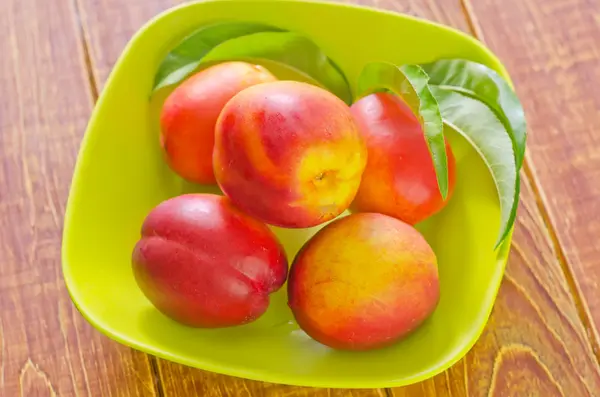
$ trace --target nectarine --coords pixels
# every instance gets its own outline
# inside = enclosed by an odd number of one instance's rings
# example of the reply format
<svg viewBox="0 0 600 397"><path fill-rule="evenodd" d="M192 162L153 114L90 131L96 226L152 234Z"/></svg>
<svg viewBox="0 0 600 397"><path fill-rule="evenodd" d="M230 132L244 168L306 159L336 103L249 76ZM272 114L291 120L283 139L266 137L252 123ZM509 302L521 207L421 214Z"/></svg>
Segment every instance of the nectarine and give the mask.
<svg viewBox="0 0 600 397"><path fill-rule="evenodd" d="M247 87L266 82L274 81L277 79L263 67L243 62L224 62L207 68L192 76L176 88L167 98L163 106L161 116L161 143L168 163L173 170L186 180L202 184L211 184L215 182L212 166L212 154L214 143L214 130L216 121L226 102L239 92Z"/></svg>
<svg viewBox="0 0 600 397"><path fill-rule="evenodd" d="M252 322L264 313L269 303L269 294L280 288L287 278L287 261L285 252L268 226L238 211L226 197L208 194L189 194L176 197L163 202L153 209L145 219L142 229L142 236L134 248L132 262L135 279L145 296L164 314L183 324L199 327L224 327Z"/></svg>
<svg viewBox="0 0 600 397"><path fill-rule="evenodd" d="M352 113L365 139L368 149L368 161L359 190L352 205L353 210L364 212L377 212L396 217L411 224L417 223L440 211L451 197L455 183L455 161L450 145L446 144L448 160L449 192L447 199L443 200L437 184L437 180L431 156L427 146L423 130L417 117L405 102L395 95L387 93L376 93L362 98L351 106Z"/></svg>
<svg viewBox="0 0 600 397"><path fill-rule="evenodd" d="M411 226L395 218L375 213L356 213L333 221L318 232L299 252L292 265L288 282L288 293L289 305L299 326L315 340L336 349L355 350L373 349L391 344L415 329L434 311L439 299L439 284L436 255L419 232Z"/></svg>
<svg viewBox="0 0 600 397"><path fill-rule="evenodd" d="M236 206L251 215L269 224L292 228L311 227L332 219L347 209L357 191L367 158L366 148L348 107L343 101L324 89L305 83L290 81L280 81L253 86L241 91L226 104L217 122L213 159L215 176L220 187Z"/></svg>

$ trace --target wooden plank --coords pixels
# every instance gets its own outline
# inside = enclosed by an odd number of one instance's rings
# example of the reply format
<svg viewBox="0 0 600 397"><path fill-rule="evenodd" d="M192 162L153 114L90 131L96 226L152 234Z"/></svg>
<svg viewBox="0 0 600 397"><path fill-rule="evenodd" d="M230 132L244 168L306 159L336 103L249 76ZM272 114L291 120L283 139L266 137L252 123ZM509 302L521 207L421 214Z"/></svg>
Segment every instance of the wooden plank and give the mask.
<svg viewBox="0 0 600 397"><path fill-rule="evenodd" d="M83 32L93 63L92 74L100 90L103 86L113 66L126 44L140 27L156 15L172 6L184 2L180 0L75 0L77 3Z"/></svg>
<svg viewBox="0 0 600 397"><path fill-rule="evenodd" d="M517 396L591 395L600 388L600 376L559 263L536 203L536 199L525 177L523 196L513 250L505 281L501 288L495 308L487 328L479 342L466 358L445 373L431 380L405 388L390 390L352 391L296 388L250 381L200 371L161 360L157 362L165 396L186 396L191 395L222 396L248 395L257 396L308 395L376 395L393 394L399 396ZM92 45L90 53L95 74L101 85L123 46L135 30L157 11L172 5L170 0L135 1L126 3L115 0L81 0L82 19L87 38ZM455 26L466 31L468 27L459 0L415 0L406 2L364 0L353 2L419 15ZM111 15L119 15L119 27L115 29Z"/></svg>
<svg viewBox="0 0 600 397"><path fill-rule="evenodd" d="M147 357L111 342L90 327L74 309L62 281L60 251L64 209L78 145L90 113L91 103L74 9L70 1L2 0L0 6L0 122L0 217L4 226L0 229L0 396L155 396L152 374Z"/></svg>
<svg viewBox="0 0 600 397"><path fill-rule="evenodd" d="M600 250L597 240L600 233L600 152L595 145L600 145L600 135L597 127L600 123L600 92L597 88L600 84L600 2L591 0L534 0L530 1L510 0L503 2L492 0L477 0L469 4L475 22L488 44L504 61L512 75L527 112L530 136L528 142L530 173L539 189L541 198L548 212L547 216L560 245L566 268L572 275L574 288L581 294L580 312L591 319L587 322L596 352L599 357L600 303L598 288L600 281Z"/></svg>

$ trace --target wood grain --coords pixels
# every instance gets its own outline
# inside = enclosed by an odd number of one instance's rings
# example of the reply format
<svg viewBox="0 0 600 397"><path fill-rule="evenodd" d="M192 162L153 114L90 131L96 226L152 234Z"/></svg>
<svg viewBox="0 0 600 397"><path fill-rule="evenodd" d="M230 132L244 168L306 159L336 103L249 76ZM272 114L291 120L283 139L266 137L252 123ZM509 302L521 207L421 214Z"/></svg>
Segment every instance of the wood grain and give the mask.
<svg viewBox="0 0 600 397"><path fill-rule="evenodd" d="M0 96L0 214L10 227L0 232L0 396L156 396L149 358L101 337L74 310L61 283L59 247L63 210L75 154L91 105L73 5L77 8L89 58L93 86L101 87L125 43L144 22L176 0L84 0L53 2L30 0L3 0L0 4L0 85L9 95ZM430 396L595 396L600 389L600 374L553 244L548 233L533 190L525 176L521 205L509 266L492 315L481 339L467 357L448 371L428 381L405 388L357 391L294 388L221 376L158 360L159 396L387 396L409 397ZM510 66L532 118L530 164L536 183L551 171L540 171L536 158L559 158L556 168L576 179L560 182L573 189L569 192L556 182L542 196L552 209L550 197L559 196L574 219L585 220L585 214L575 211L580 199L589 211L597 187L585 185L598 174L577 158L574 145L561 151L561 138L571 143L596 142L585 122L595 121L587 116L598 110L597 96L577 96L589 91L582 82L599 76L591 61L600 59L598 52L588 54L584 51L597 45L586 40L563 41L583 32L562 21L551 35L549 15L577 13L597 7L580 0L565 3L554 0L536 0L541 16L518 0L499 8L492 0L477 0L471 7L479 18L491 19L479 27L493 47L506 51L504 61ZM356 2L424 16L468 30L459 0L365 0ZM543 83L526 68L530 67L558 80L550 82L576 99L573 105L553 97L553 90L527 83ZM562 43L555 51L576 55L572 67L551 57L551 44ZM519 29L532 30L531 26L547 33L533 42ZM513 21L525 18L512 13L520 7L533 22L514 27ZM573 253L591 255L592 248L572 245ZM594 165L597 160L590 147L583 159ZM585 230L590 237L599 235L589 219ZM564 137L566 131L586 131L583 137ZM521 44L520 51L511 51L505 41ZM561 4L578 4L579 10L560 9ZM568 118L562 118L558 104L568 107ZM583 77L569 75L566 70L587 72ZM563 171L569 167L584 170L576 174ZM591 237L579 239L594 247ZM577 199L567 196L578 191ZM588 22L587 29L597 32ZM546 94L538 99L538 90Z"/></svg>
<svg viewBox="0 0 600 397"><path fill-rule="evenodd" d="M77 150L92 104L88 89L74 9L69 1L50 2L30 0L1 0L0 5L0 123L0 216L3 226L0 230L0 396L12 397L75 396L155 396L152 373L146 356L117 345L93 330L74 309L62 281L60 255L62 224L65 203Z"/></svg>
<svg viewBox="0 0 600 397"><path fill-rule="evenodd" d="M476 22L490 47L503 59L514 79L527 111L530 135L528 142L530 173L539 189L541 199L547 209L548 216L563 252L566 266L573 276L573 284L582 297L581 312L590 318L590 332L598 357L600 353L598 344L600 324L600 246L597 242L600 231L600 152L595 145L600 145L600 92L597 88L600 82L600 2L592 0L558 0L514 1L512 8L493 0L478 0L471 3Z"/></svg>

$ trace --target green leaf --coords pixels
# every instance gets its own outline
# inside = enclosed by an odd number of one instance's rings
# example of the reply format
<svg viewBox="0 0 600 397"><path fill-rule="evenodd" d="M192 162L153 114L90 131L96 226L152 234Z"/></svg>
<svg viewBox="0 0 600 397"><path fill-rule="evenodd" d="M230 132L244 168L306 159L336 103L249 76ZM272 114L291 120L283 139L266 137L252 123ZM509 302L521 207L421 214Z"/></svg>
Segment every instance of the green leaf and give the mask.
<svg viewBox="0 0 600 397"><path fill-rule="evenodd" d="M156 74L153 89L155 91L163 87L179 83L192 73L200 64L205 55L218 45L230 39L258 32L267 31L281 31L281 29L262 24L239 22L226 22L206 26L197 30L185 38L174 48L170 51L160 65Z"/></svg>
<svg viewBox="0 0 600 397"><path fill-rule="evenodd" d="M428 76L419 65L411 65L397 66L389 63L381 62L374 62L366 65L359 76L358 85L359 98L376 92L383 91L390 91L404 100L417 116L421 123L434 166L441 195L445 199L448 194L448 167L442 120L439 107L428 85Z"/></svg>
<svg viewBox="0 0 600 397"><path fill-rule="evenodd" d="M512 142L503 124L494 112L483 102L457 90L447 90L433 85L431 89L438 102L442 117L447 126L455 130L468 140L481 156L489 169L491 173L499 195L501 215L500 231L496 244L496 248L500 245L510 230L515 218L518 200L520 181Z"/></svg>
<svg viewBox="0 0 600 397"><path fill-rule="evenodd" d="M439 90L454 91L478 100L484 103L493 111L504 126L512 141L516 160L517 170L521 168L525 154L526 134L526 122L523 108L517 96L509 84L493 70L481 64L461 59L444 59L422 66L429 77L429 84L437 86Z"/></svg>
<svg viewBox="0 0 600 397"><path fill-rule="evenodd" d="M224 42L214 48L203 58L202 62L208 62L241 59L259 60L264 59L287 65L308 76L349 104L352 100L352 94L348 83L344 75L313 41L301 35L291 32L260 32L232 39Z"/></svg>

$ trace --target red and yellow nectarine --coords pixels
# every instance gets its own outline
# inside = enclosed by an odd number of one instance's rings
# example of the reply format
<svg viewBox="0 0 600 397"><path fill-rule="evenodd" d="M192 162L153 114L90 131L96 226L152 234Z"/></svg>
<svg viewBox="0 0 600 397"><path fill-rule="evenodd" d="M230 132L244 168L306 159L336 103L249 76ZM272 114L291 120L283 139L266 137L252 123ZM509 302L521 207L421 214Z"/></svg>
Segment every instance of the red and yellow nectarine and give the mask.
<svg viewBox="0 0 600 397"><path fill-rule="evenodd" d="M367 159L367 151L348 107L343 101L324 89L305 83L290 81L279 81L255 86L245 89L231 99L224 108L217 122L213 160L216 179L223 192L240 208L249 214L269 224L285 227L297 228L314 226L334 218L347 208L356 194Z"/></svg>
<svg viewBox="0 0 600 397"><path fill-rule="evenodd" d="M314 339L333 348L351 350L366 350L389 345L416 329L434 310L439 300L439 283L436 256L422 235L411 226L395 218L375 213L356 213L333 221L318 232L299 252L292 265L288 282L288 294L289 304L300 327Z"/></svg>
<svg viewBox="0 0 600 397"><path fill-rule="evenodd" d="M215 182L212 166L212 155L214 143L214 130L216 121L225 104L236 94L245 88L261 83L274 81L277 79L263 67L243 62L223 62L209 67L192 76L176 88L167 98L163 106L161 117L161 143L168 163L172 169L185 179L192 182L203 184L211 184Z"/></svg>
<svg viewBox="0 0 600 397"><path fill-rule="evenodd" d="M237 210L226 197L207 194L188 194L164 201L152 210L145 219L142 229L142 236L134 248L132 262L135 279L145 296L164 314L183 324L199 327L224 327L252 322L265 312L269 303L269 294L280 288L286 280L288 267L285 252L273 233L266 225Z"/></svg>
<svg viewBox="0 0 600 397"><path fill-rule="evenodd" d="M439 190L433 164L421 124L408 105L397 96L387 93L376 93L362 98L351 106L352 113L365 139L368 149L368 163L362 178L361 184L352 206L354 210L361 212L376 212L393 216L411 224L417 223L440 211L451 197L455 183L455 160L449 144L445 145L448 158L449 193L444 201Z"/></svg>

